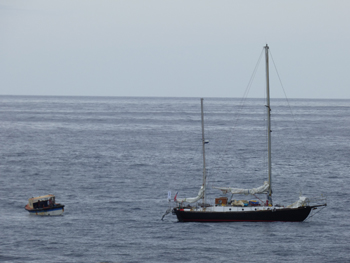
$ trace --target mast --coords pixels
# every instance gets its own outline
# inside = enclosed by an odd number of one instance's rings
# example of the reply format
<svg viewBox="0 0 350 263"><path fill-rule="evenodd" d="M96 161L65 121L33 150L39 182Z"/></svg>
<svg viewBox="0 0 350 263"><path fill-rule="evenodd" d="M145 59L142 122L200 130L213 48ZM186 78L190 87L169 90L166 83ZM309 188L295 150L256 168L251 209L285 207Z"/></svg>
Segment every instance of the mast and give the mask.
<svg viewBox="0 0 350 263"><path fill-rule="evenodd" d="M269 204L273 205L272 204L272 199L271 194L272 196L271 177L271 172L272 168L271 161L271 119L270 115L271 115L270 101L269 80L269 48L267 44L266 43L265 49L266 69L266 100L267 106L266 104L267 110L267 119L268 139L268 182L269 186L268 191L268 198Z"/></svg>
<svg viewBox="0 0 350 263"><path fill-rule="evenodd" d="M201 115L202 133L202 142L203 160L203 190L204 188L203 197L203 204L205 204L205 198L206 180L206 171L205 154L205 145L204 128L204 122L203 105L203 98L201 98Z"/></svg>

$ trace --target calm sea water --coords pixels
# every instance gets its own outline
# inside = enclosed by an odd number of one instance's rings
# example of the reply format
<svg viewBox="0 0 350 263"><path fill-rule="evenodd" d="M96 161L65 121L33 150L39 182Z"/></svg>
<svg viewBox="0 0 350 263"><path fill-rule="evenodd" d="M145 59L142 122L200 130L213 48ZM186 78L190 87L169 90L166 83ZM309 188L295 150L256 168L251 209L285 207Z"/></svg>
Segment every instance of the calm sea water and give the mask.
<svg viewBox="0 0 350 263"><path fill-rule="evenodd" d="M288 204L297 200L300 193L310 197L327 196L328 207L303 223L178 223L176 217L171 214L160 220L167 207L167 190L179 191L178 197L193 197L197 195L202 179L200 100L192 98L105 98L83 97L32 97L0 96L0 262L350 262L350 221L349 216L350 162L350 100L290 100L288 104L281 100L272 100L273 180L274 202ZM248 99L242 108L238 99L209 99L204 100L206 137L210 141L206 149L208 168L208 202L221 194L211 186L259 187L266 178L266 133L264 129L264 100ZM24 207L29 197L55 193L57 201L66 205L64 215L56 217L31 217Z"/></svg>

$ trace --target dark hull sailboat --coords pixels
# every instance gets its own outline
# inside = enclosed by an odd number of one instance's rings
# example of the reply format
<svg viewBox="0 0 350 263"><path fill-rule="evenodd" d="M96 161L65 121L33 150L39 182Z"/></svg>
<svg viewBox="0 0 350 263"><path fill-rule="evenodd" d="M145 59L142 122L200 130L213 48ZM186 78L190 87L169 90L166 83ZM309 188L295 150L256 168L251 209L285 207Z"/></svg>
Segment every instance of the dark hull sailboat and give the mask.
<svg viewBox="0 0 350 263"><path fill-rule="evenodd" d="M271 209L256 211L258 210L234 211L236 212L229 211L225 212L205 211L186 211L186 209L180 208L174 208L172 213L175 213L177 217L180 222L237 222L241 221L252 222L271 222L275 221L294 222L300 222L305 220L309 215L311 210L316 208L318 206L302 206L304 207L292 208L283 208L279 209L271 208Z"/></svg>
<svg viewBox="0 0 350 263"><path fill-rule="evenodd" d="M272 198L271 175L272 168L271 165L271 125L270 116L271 112L270 103L269 78L269 48L267 44L265 47L266 71L266 91L267 95L266 108L268 136L268 143L267 147L268 157L268 180L261 186L257 188L247 189L243 189L227 187L213 187L220 190L225 194L229 193L233 194L241 194L250 195L267 194L266 202L259 202L255 200L230 200L226 197L215 198L215 205L210 205L205 203L206 181L205 148L203 109L203 99L201 99L202 125L203 170L203 182L200 190L197 196L193 198L184 198L180 199L174 198L176 205L171 211L175 214L180 222L235 222L240 221L263 222L283 221L286 222L300 222L305 220L313 209L317 209L317 207L326 206L326 203L319 205L310 206L308 198L300 196L298 201L286 207L279 205L273 205ZM196 202L196 205L189 205ZM202 203L197 203L200 199Z"/></svg>

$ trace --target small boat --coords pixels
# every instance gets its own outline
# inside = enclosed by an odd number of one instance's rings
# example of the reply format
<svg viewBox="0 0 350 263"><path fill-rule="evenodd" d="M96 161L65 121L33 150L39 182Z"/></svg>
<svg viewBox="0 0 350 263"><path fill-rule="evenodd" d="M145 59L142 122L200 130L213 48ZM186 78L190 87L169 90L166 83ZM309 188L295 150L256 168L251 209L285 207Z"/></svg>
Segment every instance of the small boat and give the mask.
<svg viewBox="0 0 350 263"><path fill-rule="evenodd" d="M25 207L25 208L30 214L35 215L47 216L56 215L62 215L64 211L64 205L55 202L55 196L53 195L43 195L45 196L41 196L29 198L28 203Z"/></svg>
<svg viewBox="0 0 350 263"><path fill-rule="evenodd" d="M202 139L203 161L203 182L197 196L193 198L177 198L177 193L174 199L176 206L171 210L177 217L180 222L231 222L240 221L263 222L280 221L297 222L304 221L309 215L311 211L321 207L325 207L327 203L310 205L310 200L304 196L300 196L296 202L288 206L278 205L274 205L272 201L272 186L271 181L272 173L271 150L271 124L270 119L271 109L270 105L269 76L269 48L267 44L265 47L266 71L266 88L267 98L266 105L268 143L267 147L268 159L268 168L267 181L261 186L256 188L246 189L227 187L213 187L216 189L221 190L223 194L229 193L233 195L237 194L252 195L256 200L236 200L225 197L219 197L215 199L215 204L210 204L206 203L206 176L205 153L205 147L206 141L204 137L203 104L203 99L201 99ZM256 194L266 194L266 201L262 201Z"/></svg>

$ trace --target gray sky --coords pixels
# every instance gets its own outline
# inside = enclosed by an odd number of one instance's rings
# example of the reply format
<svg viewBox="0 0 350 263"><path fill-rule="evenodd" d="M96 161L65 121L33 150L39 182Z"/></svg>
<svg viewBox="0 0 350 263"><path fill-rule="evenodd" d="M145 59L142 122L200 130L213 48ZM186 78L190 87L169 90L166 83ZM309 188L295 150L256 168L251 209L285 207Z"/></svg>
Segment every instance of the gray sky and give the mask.
<svg viewBox="0 0 350 263"><path fill-rule="evenodd" d="M268 44L288 98L350 98L350 0L295 0L291 1L237 0L122 0L0 0L0 95L136 96L197 97L242 97L264 45ZM272 63L271 67L272 97L284 97ZM264 80L257 76L249 97L263 97ZM263 75L265 69L261 63L258 74Z"/></svg>

